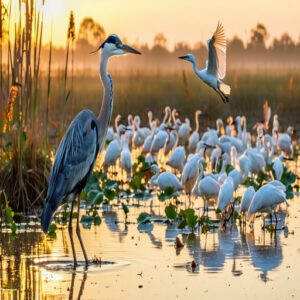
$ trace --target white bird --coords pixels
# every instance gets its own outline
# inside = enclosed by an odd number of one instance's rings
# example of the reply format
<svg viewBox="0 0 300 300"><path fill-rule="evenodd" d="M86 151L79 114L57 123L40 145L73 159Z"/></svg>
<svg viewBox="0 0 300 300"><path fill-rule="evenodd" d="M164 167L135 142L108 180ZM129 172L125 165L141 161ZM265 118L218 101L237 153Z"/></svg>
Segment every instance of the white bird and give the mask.
<svg viewBox="0 0 300 300"><path fill-rule="evenodd" d="M289 126L285 133L281 133L278 138L277 145L280 151L286 155L289 156L293 156L294 151L293 149L292 140L292 136L295 132L294 128L291 126Z"/></svg>
<svg viewBox="0 0 300 300"><path fill-rule="evenodd" d="M167 132L168 126L164 123L162 123L158 132L154 137L153 141L152 142L150 151L151 155L153 155L159 152L159 150L163 148L168 138L168 134Z"/></svg>
<svg viewBox="0 0 300 300"><path fill-rule="evenodd" d="M121 151L121 134L125 133L125 132L127 129L128 128L124 125L122 124L118 126L116 138L111 142L109 144L106 150L103 165L104 169L107 170L110 166L114 166L116 163L116 162L120 155Z"/></svg>
<svg viewBox="0 0 300 300"><path fill-rule="evenodd" d="M178 144L178 134L176 130L174 130L169 134L166 144L165 142L164 151L165 156L167 156L173 148L174 149Z"/></svg>
<svg viewBox="0 0 300 300"><path fill-rule="evenodd" d="M217 204L217 208L221 210L221 212L225 211L225 210L229 204L230 204L233 199L234 188L234 184L233 180L229 175L221 186L218 197Z"/></svg>
<svg viewBox="0 0 300 300"><path fill-rule="evenodd" d="M173 151L167 163L167 165L171 166L173 169L177 170L182 171L186 154L185 149L183 146L177 146Z"/></svg>
<svg viewBox="0 0 300 300"><path fill-rule="evenodd" d="M185 146L188 141L191 128L190 125L190 120L187 118L186 118L184 123L181 124L178 131L179 143L179 145L181 145Z"/></svg>
<svg viewBox="0 0 300 300"><path fill-rule="evenodd" d="M284 157L285 156L281 155L274 160L273 168L275 175L275 179L280 180L281 180L284 170L283 165L283 161Z"/></svg>
<svg viewBox="0 0 300 300"><path fill-rule="evenodd" d="M254 195L255 194L255 190L253 186L249 186L244 193L242 197L240 206L239 213L242 214L246 213L248 210Z"/></svg>
<svg viewBox="0 0 300 300"><path fill-rule="evenodd" d="M276 207L278 205L284 202L286 202L286 196L284 191L283 188L278 187L277 184L272 183L268 183L260 188L255 194L252 200L249 208L247 214L247 221L254 221L255 213L260 212L272 214L272 212Z"/></svg>
<svg viewBox="0 0 300 300"><path fill-rule="evenodd" d="M201 165L200 163L199 168L200 170L198 178L192 193L194 195L202 197L204 201L204 211L208 212L208 203L211 199L216 201L218 197L220 188L220 184L215 177L211 174L207 174L204 176L202 163Z"/></svg>
<svg viewBox="0 0 300 300"><path fill-rule="evenodd" d="M197 67L195 58L193 54L189 54L184 56L180 56L179 58L188 61L192 63L195 74L205 83L219 94L221 98L224 103L229 102L229 98L231 89L230 86L222 82L222 80L225 76L226 72L226 50L227 46L225 33L222 24L218 22L217 28L211 39L208 40L208 59L206 63L206 68L200 71Z"/></svg>
<svg viewBox="0 0 300 300"><path fill-rule="evenodd" d="M114 131L112 126L110 126L107 131L106 139L106 143L108 143L108 144L113 140L115 136ZM119 114L118 114L115 119L115 130L117 131L119 123L121 119L121 115Z"/></svg>
<svg viewBox="0 0 300 300"><path fill-rule="evenodd" d="M175 191L174 192L181 190L182 190L182 186L179 180L175 175L171 173L166 171L160 174L159 173L159 169L157 165L155 164L153 164L150 169L156 173L151 177L150 181L150 185L159 187L162 191L166 190L167 188L171 188Z"/></svg>
<svg viewBox="0 0 300 300"><path fill-rule="evenodd" d="M181 182L186 194L190 196L198 177L198 172L200 165L202 162L201 158L199 154L195 154L187 161L183 169Z"/></svg>
<svg viewBox="0 0 300 300"><path fill-rule="evenodd" d="M197 110L195 113L195 125L196 123L195 129L191 135L190 136L188 142L188 149L190 153L192 153L196 150L197 144L199 141L200 136L199 133L199 116L202 114L201 110Z"/></svg>
<svg viewBox="0 0 300 300"><path fill-rule="evenodd" d="M126 172L127 176L127 178L130 178L131 174L132 164L131 157L131 153L129 147L129 140L128 131L122 138L122 147L120 163L120 167Z"/></svg>
<svg viewBox="0 0 300 300"><path fill-rule="evenodd" d="M146 138L143 145L142 152L143 155L148 153L149 152L150 152L151 147L155 133L156 129L156 124L154 124L154 125L151 130L152 130L150 135L146 137Z"/></svg>

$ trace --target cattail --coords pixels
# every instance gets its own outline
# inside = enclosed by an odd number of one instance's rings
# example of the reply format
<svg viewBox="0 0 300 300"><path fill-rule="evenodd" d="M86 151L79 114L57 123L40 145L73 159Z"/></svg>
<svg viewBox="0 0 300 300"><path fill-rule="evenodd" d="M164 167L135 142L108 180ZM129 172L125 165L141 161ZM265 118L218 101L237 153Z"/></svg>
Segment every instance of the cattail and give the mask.
<svg viewBox="0 0 300 300"><path fill-rule="evenodd" d="M68 32L68 36L67 36L70 41L71 39L72 43L75 39L75 21L73 11L71 11L70 14L69 21Z"/></svg>
<svg viewBox="0 0 300 300"><path fill-rule="evenodd" d="M188 84L187 78L184 69L182 72L183 83L184 85L184 90L187 97L190 98L190 96Z"/></svg>
<svg viewBox="0 0 300 300"><path fill-rule="evenodd" d="M8 127L8 123L12 121L13 113L13 106L15 101L17 97L18 91L18 87L17 85L13 85L10 90L8 98L8 103L6 117L7 117L7 121L3 128L3 133L5 133L6 132Z"/></svg>

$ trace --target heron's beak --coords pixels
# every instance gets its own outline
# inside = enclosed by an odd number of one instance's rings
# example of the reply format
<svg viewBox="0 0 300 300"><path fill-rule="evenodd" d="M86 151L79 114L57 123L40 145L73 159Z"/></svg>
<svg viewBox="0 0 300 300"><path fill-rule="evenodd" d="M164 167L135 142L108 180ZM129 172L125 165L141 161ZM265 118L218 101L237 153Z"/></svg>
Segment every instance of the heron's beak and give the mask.
<svg viewBox="0 0 300 300"><path fill-rule="evenodd" d="M293 161L293 159L288 157L283 157L283 160L286 161Z"/></svg>
<svg viewBox="0 0 300 300"><path fill-rule="evenodd" d="M125 44L123 44L118 47L128 53L136 54L141 55L141 53L135 49Z"/></svg>
<svg viewBox="0 0 300 300"><path fill-rule="evenodd" d="M185 60L187 59L187 56L180 56L177 58Z"/></svg>
<svg viewBox="0 0 300 300"><path fill-rule="evenodd" d="M125 127L125 131L130 131L133 130L129 127Z"/></svg>

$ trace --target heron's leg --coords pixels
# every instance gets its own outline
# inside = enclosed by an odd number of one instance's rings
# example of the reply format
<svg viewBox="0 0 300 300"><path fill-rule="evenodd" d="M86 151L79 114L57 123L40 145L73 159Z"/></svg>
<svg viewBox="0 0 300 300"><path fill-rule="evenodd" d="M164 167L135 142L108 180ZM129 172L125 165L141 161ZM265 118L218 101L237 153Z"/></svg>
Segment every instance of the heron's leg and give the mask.
<svg viewBox="0 0 300 300"><path fill-rule="evenodd" d="M88 265L88 259L84 246L81 236L80 229L79 219L80 213L80 195L78 195L77 212L77 216L76 229L76 233L78 237L80 244L85 260L85 263L87 267Z"/></svg>
<svg viewBox="0 0 300 300"><path fill-rule="evenodd" d="M77 260L76 256L74 243L73 236L72 220L73 210L74 200L72 200L71 204L71 208L69 218L68 228L69 234L71 245L72 252L74 263L74 269L76 268L77 264Z"/></svg>

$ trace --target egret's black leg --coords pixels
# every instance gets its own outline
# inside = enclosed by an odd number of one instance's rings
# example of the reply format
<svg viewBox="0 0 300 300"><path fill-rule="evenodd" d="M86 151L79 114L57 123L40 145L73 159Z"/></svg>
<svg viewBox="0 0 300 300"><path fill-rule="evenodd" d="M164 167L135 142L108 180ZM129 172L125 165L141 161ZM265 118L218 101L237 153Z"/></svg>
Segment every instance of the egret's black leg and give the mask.
<svg viewBox="0 0 300 300"><path fill-rule="evenodd" d="M72 252L74 263L74 269L76 268L77 264L77 260L76 256L74 243L73 236L72 220L73 210L74 200L72 200L71 204L71 208L69 217L69 221L68 228L70 239Z"/></svg>
<svg viewBox="0 0 300 300"><path fill-rule="evenodd" d="M88 265L88 259L84 246L81 236L80 229L79 219L80 215L80 195L78 195L77 212L77 216L76 229L76 233L78 237L80 244L85 260L85 263L87 267Z"/></svg>

